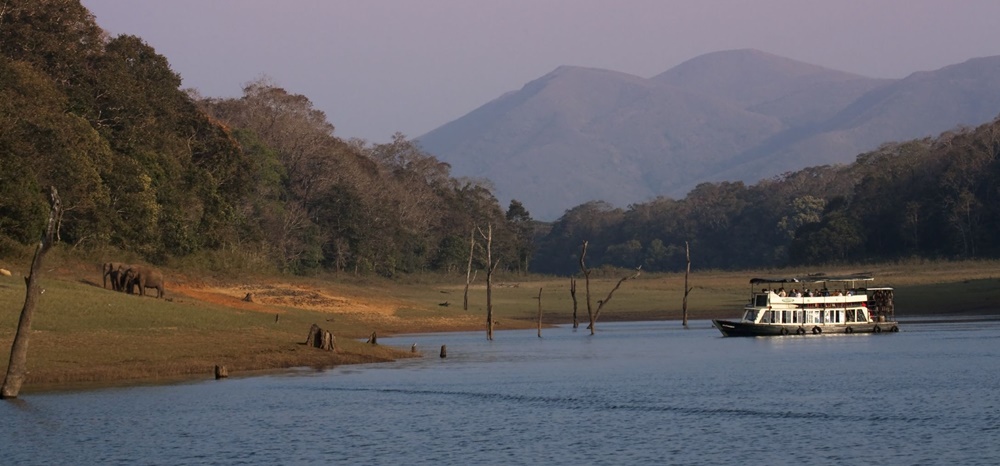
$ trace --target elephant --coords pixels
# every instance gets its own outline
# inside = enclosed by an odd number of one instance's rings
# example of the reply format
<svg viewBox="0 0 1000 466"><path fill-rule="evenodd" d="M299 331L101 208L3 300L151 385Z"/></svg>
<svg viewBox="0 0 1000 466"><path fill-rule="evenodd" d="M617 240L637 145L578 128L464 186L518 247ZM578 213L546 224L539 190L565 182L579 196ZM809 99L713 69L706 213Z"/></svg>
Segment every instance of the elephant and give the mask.
<svg viewBox="0 0 1000 466"><path fill-rule="evenodd" d="M131 266L125 273L125 288L131 294L135 286L138 286L140 296L145 296L146 288L153 288L157 289L157 298L163 298L165 294L164 280L161 272L152 268L143 266Z"/></svg>
<svg viewBox="0 0 1000 466"><path fill-rule="evenodd" d="M117 291L123 292L127 292L129 294L133 294L133 284L127 277L127 273L130 269L134 267L133 265L122 263L124 264L120 264L119 272L118 274Z"/></svg>
<svg viewBox="0 0 1000 466"><path fill-rule="evenodd" d="M127 270L128 266L124 264L115 262L109 262L102 265L103 275L103 286L106 290L109 278L110 279L113 291L123 291L123 278L125 270Z"/></svg>

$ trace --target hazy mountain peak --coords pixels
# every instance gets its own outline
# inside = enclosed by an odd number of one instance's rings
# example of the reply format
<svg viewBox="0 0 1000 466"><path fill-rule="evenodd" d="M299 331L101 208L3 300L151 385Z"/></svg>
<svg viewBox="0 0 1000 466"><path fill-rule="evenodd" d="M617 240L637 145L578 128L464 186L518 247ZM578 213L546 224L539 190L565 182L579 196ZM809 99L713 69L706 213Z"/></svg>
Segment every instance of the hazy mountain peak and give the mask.
<svg viewBox="0 0 1000 466"><path fill-rule="evenodd" d="M424 149L452 165L454 176L489 177L502 204L513 198L522 201L535 218L552 221L565 210L597 198L621 206L662 195L679 197L702 181L752 181L809 166L846 162L883 142L919 137L950 129L959 124L979 124L1000 114L1000 56L978 59L897 80L867 78L751 49L714 52L686 61L651 79L599 68L562 66L419 138Z"/></svg>
<svg viewBox="0 0 1000 466"><path fill-rule="evenodd" d="M686 61L650 79L693 92L724 98L748 107L770 101L786 95L823 84L854 80L864 80L869 78L791 59L752 49L741 49L709 53Z"/></svg>

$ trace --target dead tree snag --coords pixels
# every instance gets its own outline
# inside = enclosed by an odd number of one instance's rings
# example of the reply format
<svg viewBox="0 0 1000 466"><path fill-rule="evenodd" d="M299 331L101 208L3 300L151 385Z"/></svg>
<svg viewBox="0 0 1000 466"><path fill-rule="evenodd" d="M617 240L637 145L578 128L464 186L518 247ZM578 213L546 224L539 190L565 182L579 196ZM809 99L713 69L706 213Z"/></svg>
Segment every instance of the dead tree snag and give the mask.
<svg viewBox="0 0 1000 466"><path fill-rule="evenodd" d="M62 206L56 187L50 187L50 215L42 238L36 249L29 274L25 279L26 283L26 296L11 349L9 363L3 384L0 388L0 399L16 398L27 374L27 352L33 315L39 297L42 291L39 283L42 261L45 254L59 238L58 234L62 213Z"/></svg>
<svg viewBox="0 0 1000 466"><path fill-rule="evenodd" d="M684 289L682 308L682 324L686 329L688 325L688 311L687 306L689 293L692 289L688 285L691 264L689 246L688 242L685 242L686 260L687 264L685 276Z"/></svg>

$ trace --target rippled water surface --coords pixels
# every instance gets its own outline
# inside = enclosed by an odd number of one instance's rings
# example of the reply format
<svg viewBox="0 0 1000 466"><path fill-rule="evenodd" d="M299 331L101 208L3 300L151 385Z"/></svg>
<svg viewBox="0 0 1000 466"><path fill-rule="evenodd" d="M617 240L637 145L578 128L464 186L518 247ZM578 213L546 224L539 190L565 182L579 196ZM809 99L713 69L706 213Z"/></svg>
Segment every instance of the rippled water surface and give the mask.
<svg viewBox="0 0 1000 466"><path fill-rule="evenodd" d="M379 341L408 348L413 342L428 356L396 363L345 367L334 370L155 387L23 395L21 400L0 403L0 448L4 464L346 464L1000 464L1000 320L904 322L899 334L752 338L723 338L703 320L684 331L677 322L603 323L596 338L565 327L544 330L541 340L531 331L498 332L492 343L482 333L409 336ZM437 357L441 344L447 344L448 359Z"/></svg>

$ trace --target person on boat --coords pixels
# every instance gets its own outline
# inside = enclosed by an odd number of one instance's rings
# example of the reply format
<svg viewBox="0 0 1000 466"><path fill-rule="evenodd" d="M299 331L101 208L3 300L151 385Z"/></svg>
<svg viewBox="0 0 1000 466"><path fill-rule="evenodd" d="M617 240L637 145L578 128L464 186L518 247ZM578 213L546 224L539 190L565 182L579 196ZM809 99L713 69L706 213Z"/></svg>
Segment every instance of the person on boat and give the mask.
<svg viewBox="0 0 1000 466"><path fill-rule="evenodd" d="M781 297L785 297L788 295L783 287L780 287L778 292L778 296Z"/></svg>
<svg viewBox="0 0 1000 466"><path fill-rule="evenodd" d="M793 289L792 297L803 297L803 293L797 289Z"/></svg>

